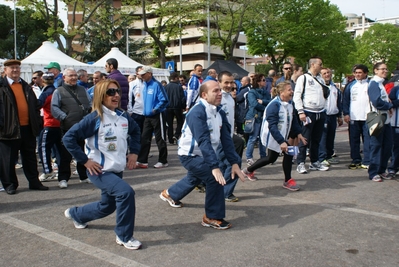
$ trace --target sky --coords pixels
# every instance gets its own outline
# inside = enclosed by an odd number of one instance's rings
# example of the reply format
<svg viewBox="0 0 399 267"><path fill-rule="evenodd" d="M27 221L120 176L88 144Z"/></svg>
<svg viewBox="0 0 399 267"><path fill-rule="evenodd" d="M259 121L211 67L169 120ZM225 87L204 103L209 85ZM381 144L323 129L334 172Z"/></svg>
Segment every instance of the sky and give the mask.
<svg viewBox="0 0 399 267"><path fill-rule="evenodd" d="M360 16L363 12L367 18L375 20L376 19L386 18L393 17L399 17L399 0L330 0L330 3L337 5L340 10L342 14L350 13L354 13Z"/></svg>
<svg viewBox="0 0 399 267"><path fill-rule="evenodd" d="M365 13L366 17L373 20L377 19L393 17L399 17L399 0L330 0L330 3L337 5L340 10L342 14L350 13L354 13L360 16L363 13ZM12 0L0 0L0 4L5 4L9 5L13 8L13 4ZM61 19L65 21L66 19L66 12L62 12Z"/></svg>

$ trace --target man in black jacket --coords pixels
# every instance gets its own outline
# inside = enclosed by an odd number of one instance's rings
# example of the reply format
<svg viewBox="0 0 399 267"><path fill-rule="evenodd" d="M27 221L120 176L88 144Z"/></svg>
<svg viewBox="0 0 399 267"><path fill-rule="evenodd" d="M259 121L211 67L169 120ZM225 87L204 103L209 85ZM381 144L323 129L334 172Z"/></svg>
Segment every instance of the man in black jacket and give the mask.
<svg viewBox="0 0 399 267"><path fill-rule="evenodd" d="M6 192L11 195L16 194L16 190L19 185L14 165L19 151L21 154L24 173L29 183L29 189L36 190L48 190L48 187L42 185L38 178L39 173L37 167L37 161L35 152L36 144L36 136L39 135L40 129L39 111L40 107L39 103L32 89L25 81L20 78L20 68L21 62L17 60L8 60L3 63L4 67L5 76L0 79L0 118L0 150L3 155L0 160L0 179Z"/></svg>
<svg viewBox="0 0 399 267"><path fill-rule="evenodd" d="M169 101L169 105L167 108L167 116L168 132L168 136L169 144L173 144L177 141L181 134L182 126L184 122L183 110L185 107L185 98L184 91L182 87L179 82L179 75L176 73L172 73L170 76L170 83L166 85L165 90L167 94ZM177 123L176 129L173 135L173 123L175 116Z"/></svg>

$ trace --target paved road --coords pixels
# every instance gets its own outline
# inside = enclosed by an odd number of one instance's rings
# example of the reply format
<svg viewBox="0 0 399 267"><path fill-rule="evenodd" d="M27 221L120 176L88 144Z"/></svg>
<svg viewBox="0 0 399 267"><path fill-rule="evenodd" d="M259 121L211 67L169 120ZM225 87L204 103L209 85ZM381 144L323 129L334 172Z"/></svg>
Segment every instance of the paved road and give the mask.
<svg viewBox="0 0 399 267"><path fill-rule="evenodd" d="M344 128L338 131L336 147L341 163L334 166L327 172L312 172L301 176L294 170L293 175L301 186L301 191L291 192L282 188L283 176L280 164L281 159L274 165L263 168L256 174L260 179L255 182L239 182L235 193L241 201L227 204L227 219L233 226L230 230L222 231L202 227L200 223L203 213L204 194L194 191L184 199L185 208L173 209L158 198L160 192L182 177L186 173L176 158L176 146L169 146L169 167L161 170L153 169L127 171L124 178L135 188L137 210L135 235L143 244L143 248L135 252L116 245L114 231L115 215L90 223L88 228L80 230L74 228L72 223L64 217L63 212L68 207L95 201L99 198L99 190L88 184L80 184L77 177L71 179L68 189L62 190L57 187L57 182L48 182L49 192L29 191L22 170L18 171L21 185L16 195L10 196L0 191L0 266L94 266L244 266L399 266L399 199L398 194L399 184L397 180L376 183L367 180L367 170L348 170L349 159L348 136ZM150 159L150 164L156 164L157 151L153 145L154 157Z"/></svg>

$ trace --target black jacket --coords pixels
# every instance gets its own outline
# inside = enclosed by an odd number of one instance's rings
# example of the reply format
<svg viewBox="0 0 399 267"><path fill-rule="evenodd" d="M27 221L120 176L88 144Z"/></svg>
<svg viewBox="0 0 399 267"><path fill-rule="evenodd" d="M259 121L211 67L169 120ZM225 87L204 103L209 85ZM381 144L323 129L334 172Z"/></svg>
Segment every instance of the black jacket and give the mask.
<svg viewBox="0 0 399 267"><path fill-rule="evenodd" d="M186 106L186 101L183 88L182 87L178 82L171 81L170 83L165 86L165 90L167 94L169 101L168 109L184 109Z"/></svg>
<svg viewBox="0 0 399 267"><path fill-rule="evenodd" d="M18 115L18 110L15 97L11 88L6 78L1 77L0 80L0 140L13 140L21 138L19 118ZM25 81L21 79L22 88L23 88L28 106L29 118L29 126L31 127L33 135L35 136L39 135L40 131L40 105L33 91L29 85Z"/></svg>

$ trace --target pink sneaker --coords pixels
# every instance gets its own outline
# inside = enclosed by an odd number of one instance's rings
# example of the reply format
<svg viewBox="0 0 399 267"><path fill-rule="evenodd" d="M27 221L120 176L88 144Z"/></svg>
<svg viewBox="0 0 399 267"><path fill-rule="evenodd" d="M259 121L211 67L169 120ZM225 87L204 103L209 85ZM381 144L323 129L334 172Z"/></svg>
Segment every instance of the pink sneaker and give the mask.
<svg viewBox="0 0 399 267"><path fill-rule="evenodd" d="M292 178L286 182L283 183L283 188L285 188L291 191L298 191L300 189L299 185L297 185L296 181Z"/></svg>
<svg viewBox="0 0 399 267"><path fill-rule="evenodd" d="M259 178L255 177L255 172L250 172L246 169L248 168L246 168L242 169L242 171L243 175L251 181L257 181L258 179Z"/></svg>

